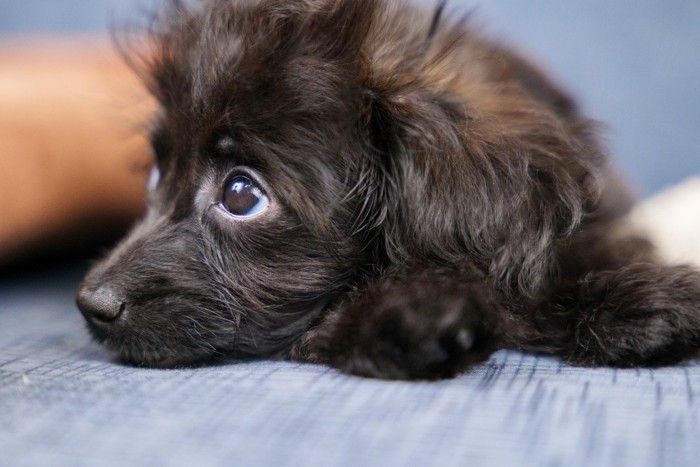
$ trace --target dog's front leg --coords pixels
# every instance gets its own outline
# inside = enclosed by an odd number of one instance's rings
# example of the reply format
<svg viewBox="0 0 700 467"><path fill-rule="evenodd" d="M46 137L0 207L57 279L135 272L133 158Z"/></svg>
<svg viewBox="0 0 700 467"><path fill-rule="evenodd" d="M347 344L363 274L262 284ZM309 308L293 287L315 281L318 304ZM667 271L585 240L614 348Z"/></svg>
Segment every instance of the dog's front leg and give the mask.
<svg viewBox="0 0 700 467"><path fill-rule="evenodd" d="M685 266L670 266L640 262L605 271L591 271L576 280L563 282L551 297L536 312L536 324L539 332L538 341L545 346L520 345L528 350L553 352L570 363L589 366L608 366L621 367L658 366L672 364L700 355L700 272Z"/></svg>
<svg viewBox="0 0 700 467"><path fill-rule="evenodd" d="M400 272L385 272L365 287L354 292L326 314L320 324L305 334L293 351L293 358L332 365L350 374L389 379L435 379L449 377L484 359L499 346L500 337L504 331L506 317L495 290L473 266L462 264L454 267L432 268Z"/></svg>

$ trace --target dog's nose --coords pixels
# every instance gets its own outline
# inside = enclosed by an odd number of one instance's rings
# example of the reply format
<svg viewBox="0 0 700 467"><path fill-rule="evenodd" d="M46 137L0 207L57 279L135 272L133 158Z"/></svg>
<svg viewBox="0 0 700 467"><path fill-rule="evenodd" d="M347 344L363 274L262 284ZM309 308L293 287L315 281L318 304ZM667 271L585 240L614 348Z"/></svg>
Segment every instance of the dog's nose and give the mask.
<svg viewBox="0 0 700 467"><path fill-rule="evenodd" d="M80 290L77 297L77 303L78 307L85 317L91 319L95 319L104 322L108 322L116 320L124 311L125 307L125 303L111 287L104 286L94 289L83 286Z"/></svg>

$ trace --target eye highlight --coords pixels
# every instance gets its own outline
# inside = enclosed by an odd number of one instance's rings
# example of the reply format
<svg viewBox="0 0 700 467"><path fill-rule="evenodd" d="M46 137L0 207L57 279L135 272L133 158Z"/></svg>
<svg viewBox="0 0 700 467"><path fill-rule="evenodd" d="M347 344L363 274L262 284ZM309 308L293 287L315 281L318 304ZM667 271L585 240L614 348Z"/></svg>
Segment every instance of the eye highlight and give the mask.
<svg viewBox="0 0 700 467"><path fill-rule="evenodd" d="M269 199L265 193L248 177L244 175L236 175L228 181L225 187L221 206L232 215L239 217L252 217L264 211L269 205Z"/></svg>

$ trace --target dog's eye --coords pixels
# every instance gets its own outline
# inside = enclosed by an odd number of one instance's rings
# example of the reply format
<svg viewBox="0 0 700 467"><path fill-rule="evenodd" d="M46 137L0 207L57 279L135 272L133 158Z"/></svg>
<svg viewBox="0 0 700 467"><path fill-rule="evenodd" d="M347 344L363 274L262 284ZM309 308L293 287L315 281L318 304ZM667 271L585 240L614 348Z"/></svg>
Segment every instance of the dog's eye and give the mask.
<svg viewBox="0 0 700 467"><path fill-rule="evenodd" d="M249 178L243 175L238 175L231 179L228 183L225 189L222 205L228 212L236 216L247 217L255 215L263 211L269 204L269 199L261 189Z"/></svg>

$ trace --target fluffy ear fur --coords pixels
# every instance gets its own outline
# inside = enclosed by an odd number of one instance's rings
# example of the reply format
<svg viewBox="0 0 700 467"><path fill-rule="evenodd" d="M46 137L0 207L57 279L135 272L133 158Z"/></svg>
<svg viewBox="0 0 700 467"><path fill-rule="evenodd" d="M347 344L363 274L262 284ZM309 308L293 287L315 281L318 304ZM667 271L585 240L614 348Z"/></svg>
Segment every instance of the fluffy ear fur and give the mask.
<svg viewBox="0 0 700 467"><path fill-rule="evenodd" d="M551 250L557 240L570 234L596 206L599 195L598 173L602 165L602 155L592 135L593 124L576 115L571 101L533 68L502 54L500 49L488 46L471 37L462 23L443 27L423 36L425 44L420 53L396 59L386 70L386 57L394 54L369 47L372 75L368 93L371 98L370 138L375 151L373 165L381 171L384 188L378 191L385 205L374 213L382 218L381 229L386 254L393 264L427 261L456 262L467 252L508 293L534 294L546 278L555 271ZM476 56L472 71L452 69L466 48ZM477 86L470 84L470 74L491 73L488 79ZM393 25L387 30L400 31L402 25Z"/></svg>

